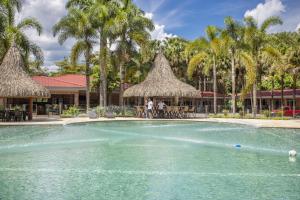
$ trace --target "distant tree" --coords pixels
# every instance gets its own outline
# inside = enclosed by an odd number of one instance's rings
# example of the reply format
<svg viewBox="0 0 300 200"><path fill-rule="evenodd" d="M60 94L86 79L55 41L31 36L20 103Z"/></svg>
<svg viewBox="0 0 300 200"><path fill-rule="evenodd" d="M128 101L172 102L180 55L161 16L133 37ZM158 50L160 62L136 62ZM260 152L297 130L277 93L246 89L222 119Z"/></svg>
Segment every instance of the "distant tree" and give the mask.
<svg viewBox="0 0 300 200"><path fill-rule="evenodd" d="M21 52L24 61L25 67L29 67L30 56L33 55L35 59L37 66L41 66L44 60L43 53L40 47L30 40L26 34L25 35L25 30L31 29L36 30L39 35L42 33L42 27L40 23L34 18L25 18L21 20L17 25L15 22L15 18L16 12L20 12L22 5L22 0L1 0L0 3L0 62L1 63L4 56L12 44L13 42L17 45Z"/></svg>

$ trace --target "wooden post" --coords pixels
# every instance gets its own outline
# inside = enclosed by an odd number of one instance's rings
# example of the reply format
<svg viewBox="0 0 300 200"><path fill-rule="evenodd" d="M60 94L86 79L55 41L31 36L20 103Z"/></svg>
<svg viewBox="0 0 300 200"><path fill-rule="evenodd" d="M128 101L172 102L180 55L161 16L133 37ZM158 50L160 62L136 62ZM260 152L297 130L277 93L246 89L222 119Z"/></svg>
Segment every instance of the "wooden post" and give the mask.
<svg viewBox="0 0 300 200"><path fill-rule="evenodd" d="M33 98L29 98L29 112L28 119L30 122L33 118Z"/></svg>
<svg viewBox="0 0 300 200"><path fill-rule="evenodd" d="M79 105L79 92L78 92L74 94L74 104L77 108Z"/></svg>

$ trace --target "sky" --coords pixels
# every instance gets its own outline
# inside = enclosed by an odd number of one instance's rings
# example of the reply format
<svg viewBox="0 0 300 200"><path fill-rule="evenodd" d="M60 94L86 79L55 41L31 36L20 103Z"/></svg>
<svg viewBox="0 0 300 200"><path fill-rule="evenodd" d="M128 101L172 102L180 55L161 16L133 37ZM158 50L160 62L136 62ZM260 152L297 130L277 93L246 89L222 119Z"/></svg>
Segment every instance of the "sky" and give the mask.
<svg viewBox="0 0 300 200"><path fill-rule="evenodd" d="M152 38L162 40L168 37L174 37L179 36L191 40L195 39L204 35L205 28L209 25L215 25L222 28L225 16L231 16L237 20L241 20L246 16L253 16L260 23L267 18L274 15L281 17L284 22L282 26L273 27L269 32L296 31L300 26L300 0L133 0L139 7L145 11L146 17L153 19L155 25L155 29L151 34ZM42 35L38 36L36 32L32 31L27 31L26 33L32 41L33 41L43 49L45 59L44 66L50 71L56 70L55 62L59 61L68 56L74 42L72 39L67 41L62 45L58 44L57 38L53 37L52 31L52 27L62 16L66 15L65 4L67 0L24 0L22 11L17 15L17 20L27 17L35 17L40 21L44 29Z"/></svg>

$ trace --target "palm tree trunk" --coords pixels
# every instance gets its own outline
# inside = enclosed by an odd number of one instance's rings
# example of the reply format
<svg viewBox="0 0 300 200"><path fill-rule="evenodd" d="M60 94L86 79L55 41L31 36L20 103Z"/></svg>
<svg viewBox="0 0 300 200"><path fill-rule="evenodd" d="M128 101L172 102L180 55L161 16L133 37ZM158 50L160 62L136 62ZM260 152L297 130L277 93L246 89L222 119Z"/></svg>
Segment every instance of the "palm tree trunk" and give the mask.
<svg viewBox="0 0 300 200"><path fill-rule="evenodd" d="M252 113L254 118L256 118L257 112L257 85L256 80L253 85L253 109Z"/></svg>
<svg viewBox="0 0 300 200"><path fill-rule="evenodd" d="M119 106L123 106L124 102L123 93L124 95L124 90L125 76L124 63L123 59L120 63L119 74L120 72L120 87L119 102Z"/></svg>
<svg viewBox="0 0 300 200"><path fill-rule="evenodd" d="M282 114L283 116L284 106L284 76L282 73L281 78L281 104Z"/></svg>
<svg viewBox="0 0 300 200"><path fill-rule="evenodd" d="M86 78L86 112L88 112L90 107L90 47L88 47L88 48L85 55L86 69L85 68L86 72L85 71Z"/></svg>
<svg viewBox="0 0 300 200"><path fill-rule="evenodd" d="M217 78L216 65L216 61L214 56L213 59L213 82L214 98L214 114L217 114Z"/></svg>
<svg viewBox="0 0 300 200"><path fill-rule="evenodd" d="M235 62L234 53L232 56L232 61L231 65L232 71L232 113L235 114L236 112L236 80L235 82L236 76L235 66Z"/></svg>
<svg viewBox="0 0 300 200"><path fill-rule="evenodd" d="M295 117L296 103L296 95L297 81L297 76L295 72L293 75L293 117Z"/></svg>
<svg viewBox="0 0 300 200"><path fill-rule="evenodd" d="M101 35L100 42L100 57L99 55L100 62L99 60L100 66L100 83L99 92L100 94L99 99L100 107L106 107L107 105L107 81L106 68L107 62L106 64L107 54L107 42L106 37L105 37Z"/></svg>
<svg viewBox="0 0 300 200"><path fill-rule="evenodd" d="M120 87L119 102L119 106L123 106L124 104L124 100L123 96L124 92L125 74L125 62L126 50L124 46L123 45L121 52L122 50L121 54L121 58L119 70L120 76ZM122 41L125 41L125 36L123 34L122 38Z"/></svg>
<svg viewBox="0 0 300 200"><path fill-rule="evenodd" d="M274 79L274 74L272 77L272 81L271 96L271 111L275 110L274 109L274 84L275 86Z"/></svg>

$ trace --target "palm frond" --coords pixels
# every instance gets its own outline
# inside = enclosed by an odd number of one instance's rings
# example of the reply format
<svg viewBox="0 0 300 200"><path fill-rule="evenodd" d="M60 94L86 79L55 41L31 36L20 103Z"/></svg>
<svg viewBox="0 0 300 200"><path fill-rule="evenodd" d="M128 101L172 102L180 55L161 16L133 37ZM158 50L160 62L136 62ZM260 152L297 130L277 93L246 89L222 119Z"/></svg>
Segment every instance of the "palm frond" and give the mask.
<svg viewBox="0 0 300 200"><path fill-rule="evenodd" d="M41 24L34 18L26 18L22 20L17 26L17 28L24 30L29 29L34 29L38 32L39 36L41 34L43 29Z"/></svg>
<svg viewBox="0 0 300 200"><path fill-rule="evenodd" d="M277 25L282 25L283 23L283 22L280 17L274 16L272 16L268 18L262 23L260 30L261 29L262 32L264 32L269 28L272 26Z"/></svg>
<svg viewBox="0 0 300 200"><path fill-rule="evenodd" d="M193 56L189 63L188 67L187 72L189 78L192 78L193 74L199 65L205 61L205 60L208 56L205 52L201 52L197 54L198 55Z"/></svg>

